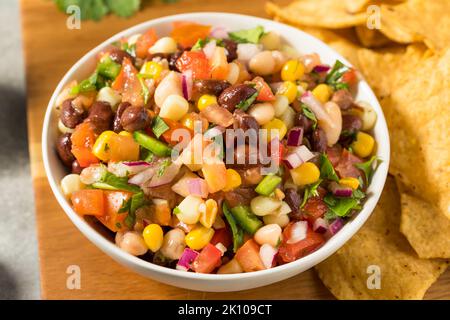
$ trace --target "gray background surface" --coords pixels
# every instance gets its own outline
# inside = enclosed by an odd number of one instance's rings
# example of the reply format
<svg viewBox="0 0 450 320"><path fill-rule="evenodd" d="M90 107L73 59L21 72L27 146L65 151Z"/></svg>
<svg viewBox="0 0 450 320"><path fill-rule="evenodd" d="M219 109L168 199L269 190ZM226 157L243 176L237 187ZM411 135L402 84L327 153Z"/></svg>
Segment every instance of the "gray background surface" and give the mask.
<svg viewBox="0 0 450 320"><path fill-rule="evenodd" d="M21 27L19 11L19 2L15 0L0 0L0 50L1 54L0 65L0 184L0 299L40 299L37 248L33 199L33 194L31 182L27 139L25 94L25 81L23 57L21 38Z"/></svg>

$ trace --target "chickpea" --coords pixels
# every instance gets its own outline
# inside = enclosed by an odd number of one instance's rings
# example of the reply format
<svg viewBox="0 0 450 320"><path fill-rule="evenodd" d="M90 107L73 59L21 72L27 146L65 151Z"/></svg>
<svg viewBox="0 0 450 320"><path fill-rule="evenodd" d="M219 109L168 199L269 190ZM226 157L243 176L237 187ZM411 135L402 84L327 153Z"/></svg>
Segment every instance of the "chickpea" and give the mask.
<svg viewBox="0 0 450 320"><path fill-rule="evenodd" d="M162 247L160 248L160 252L167 258L175 260L180 258L186 246L185 239L185 234L180 228L175 228L166 233L164 236Z"/></svg>
<svg viewBox="0 0 450 320"><path fill-rule="evenodd" d="M138 232L132 231L125 232L117 232L115 240L117 246L128 253L135 256L139 256L145 254L148 250L143 238Z"/></svg>
<svg viewBox="0 0 450 320"><path fill-rule="evenodd" d="M163 53L169 54L174 53L177 51L177 44L175 40L173 38L169 37L161 37L149 50L150 54Z"/></svg>
<svg viewBox="0 0 450 320"><path fill-rule="evenodd" d="M258 229L254 236L255 241L259 244L262 245L267 243L274 247L276 247L278 244L281 238L282 229L279 225L274 223L275 224L268 224Z"/></svg>
<svg viewBox="0 0 450 320"><path fill-rule="evenodd" d="M276 65L275 60L273 56L271 51L262 51L251 58L249 62L249 69L253 72L259 75L267 75L272 74L274 70Z"/></svg>
<svg viewBox="0 0 450 320"><path fill-rule="evenodd" d="M274 213L276 214L272 214L264 216L263 219L264 223L268 225L272 224L276 224L283 228L288 225L290 221L289 216L288 214L280 214Z"/></svg>
<svg viewBox="0 0 450 320"><path fill-rule="evenodd" d="M267 123L273 119L275 115L275 110L271 103L259 103L254 105L249 109L248 114L255 118L259 125L263 125Z"/></svg>
<svg viewBox="0 0 450 320"><path fill-rule="evenodd" d="M282 52L277 50L273 50L275 51L272 51L272 57L274 58L275 62L275 66L273 72L279 72L282 68L283 66L286 62L288 60L286 55Z"/></svg>
<svg viewBox="0 0 450 320"><path fill-rule="evenodd" d="M279 34L275 32L271 31L262 36L260 40L260 42L266 50L275 50L279 48L280 48L281 42L281 40Z"/></svg>
<svg viewBox="0 0 450 320"><path fill-rule="evenodd" d="M181 81L180 77L177 73L172 71L167 74L161 81L159 85L156 88L154 95L154 99L157 106L161 108L164 102L168 96L172 95L176 95L183 96L181 88Z"/></svg>
<svg viewBox="0 0 450 320"><path fill-rule="evenodd" d="M83 184L88 185L92 184L101 180L101 179L104 175L106 171L105 167L101 165L92 165L88 167L87 167L82 170L80 175L80 179Z"/></svg>

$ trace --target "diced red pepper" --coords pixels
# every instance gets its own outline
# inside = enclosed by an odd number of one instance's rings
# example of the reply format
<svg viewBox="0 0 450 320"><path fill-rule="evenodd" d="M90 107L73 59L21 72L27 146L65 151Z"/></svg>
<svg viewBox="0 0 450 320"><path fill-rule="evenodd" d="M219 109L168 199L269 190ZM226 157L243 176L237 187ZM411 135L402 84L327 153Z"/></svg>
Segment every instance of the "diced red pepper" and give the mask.
<svg viewBox="0 0 450 320"><path fill-rule="evenodd" d="M186 48L191 47L200 39L205 39L209 34L212 26L203 25L192 22L186 21L178 21L173 23L173 29L171 33L171 37L174 38L177 43Z"/></svg>
<svg viewBox="0 0 450 320"><path fill-rule="evenodd" d="M215 269L220 266L222 253L220 250L210 243L208 243L202 250L194 261L192 265L193 270L198 273L211 273Z"/></svg>
<svg viewBox="0 0 450 320"><path fill-rule="evenodd" d="M271 101L275 100L275 96L272 91L269 85L266 83L262 77L256 77L251 81L256 84L256 88L259 92L257 97L257 101Z"/></svg>
<svg viewBox="0 0 450 320"><path fill-rule="evenodd" d="M229 230L225 227L226 228L216 229L213 237L210 242L211 244L215 245L219 243L221 243L227 248L229 248L231 246L232 242L232 236Z"/></svg>
<svg viewBox="0 0 450 320"><path fill-rule="evenodd" d="M235 255L235 258L241 266L245 272L249 272L262 270L266 269L259 255L259 246L253 239L249 239L238 249Z"/></svg>
<svg viewBox="0 0 450 320"><path fill-rule="evenodd" d="M176 65L179 70L183 72L190 70L192 71L192 75L194 79L209 79L211 76L211 70L208 59L202 51L184 51L180 58L176 61Z"/></svg>
<svg viewBox="0 0 450 320"><path fill-rule="evenodd" d="M99 163L99 159L92 153L92 146L94 145L96 137L94 130L92 126L89 122L83 122L77 126L71 136L72 147L71 151L79 163L82 168L90 166L88 165Z"/></svg>
<svg viewBox="0 0 450 320"><path fill-rule="evenodd" d="M80 215L92 215L100 217L105 215L105 204L104 191L96 189L83 189L75 192L71 195L71 199L74 211Z"/></svg>
<svg viewBox="0 0 450 320"><path fill-rule="evenodd" d="M358 80L356 70L352 68L351 69L345 72L342 76L342 82L347 84L351 87L355 85L356 84Z"/></svg>
<svg viewBox="0 0 450 320"><path fill-rule="evenodd" d="M308 228L306 238L297 242L289 244L286 242L290 239L292 227L294 223L291 223L287 226L286 226L283 232L283 240L279 248L278 255L278 259L285 263L294 261L311 253L319 248L325 241L322 235L314 232L308 225Z"/></svg>
<svg viewBox="0 0 450 320"><path fill-rule="evenodd" d="M128 228L125 224L124 221L128 215L128 211L123 212L119 212L123 207L126 202L129 201L132 195L130 192L120 191L104 191L105 207L105 215L97 218L100 221L113 232L128 230Z"/></svg>
<svg viewBox="0 0 450 320"><path fill-rule="evenodd" d="M157 41L157 37L156 33L154 29L149 29L146 33L142 34L138 39L136 43L136 56L143 59L148 55L148 51L151 46Z"/></svg>

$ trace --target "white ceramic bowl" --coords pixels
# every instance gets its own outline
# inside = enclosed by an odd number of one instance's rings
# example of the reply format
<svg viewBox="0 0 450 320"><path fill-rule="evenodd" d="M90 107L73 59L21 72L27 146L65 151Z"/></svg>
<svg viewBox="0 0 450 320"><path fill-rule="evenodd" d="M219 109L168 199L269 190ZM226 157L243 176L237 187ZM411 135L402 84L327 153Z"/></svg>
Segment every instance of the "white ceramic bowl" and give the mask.
<svg viewBox="0 0 450 320"><path fill-rule="evenodd" d="M45 169L49 182L58 202L75 225L88 239L104 252L118 262L144 276L172 285L195 290L220 292L244 290L267 285L296 275L318 264L336 251L352 237L370 216L380 196L384 185L388 170L390 150L388 132L384 116L376 97L364 80L359 83L357 99L369 102L379 116L373 132L378 145L377 154L383 161L376 172L368 190L369 194L362 210L353 220L348 223L322 247L313 253L294 262L263 271L247 273L224 275L190 273L159 266L133 256L123 251L82 218L75 213L61 191L59 184L61 179L67 172L57 156L54 145L58 134L57 123L58 117L53 107L56 99L63 87L73 79L82 79L89 75L95 67L95 57L105 46L124 37L139 33L154 27L159 35L164 35L170 32L172 22L181 20L190 21L216 26L224 26L232 30L251 28L261 24L267 31L272 30L277 32L291 45L302 53L317 52L325 63L333 64L337 58L348 65L351 64L321 41L295 28L269 20L243 15L219 13L191 13L171 16L145 22L115 35L86 54L68 71L58 85L52 96L48 105L44 122L42 137L42 150Z"/></svg>

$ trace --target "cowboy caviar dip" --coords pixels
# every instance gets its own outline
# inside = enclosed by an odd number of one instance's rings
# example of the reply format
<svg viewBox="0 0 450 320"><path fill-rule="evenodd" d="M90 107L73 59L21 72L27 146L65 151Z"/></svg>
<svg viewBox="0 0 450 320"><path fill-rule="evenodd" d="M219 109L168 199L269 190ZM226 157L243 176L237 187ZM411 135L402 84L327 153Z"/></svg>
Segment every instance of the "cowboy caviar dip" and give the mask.
<svg viewBox="0 0 450 320"><path fill-rule="evenodd" d="M56 150L62 162L72 172L62 179L61 187L77 214L95 219L114 234L116 245L128 253L157 264L185 271L225 274L263 270L296 260L318 249L361 209L377 160L374 156L375 140L369 133L376 122L376 112L366 103L353 101L359 75L339 61L331 65L323 63L316 53L301 54L282 41L280 35L257 26L253 29L233 31L190 22L175 22L169 36L157 35L153 29L113 43L97 56L97 66L87 78L69 83L57 97L56 108L60 115L58 126L61 133L56 142Z"/></svg>

